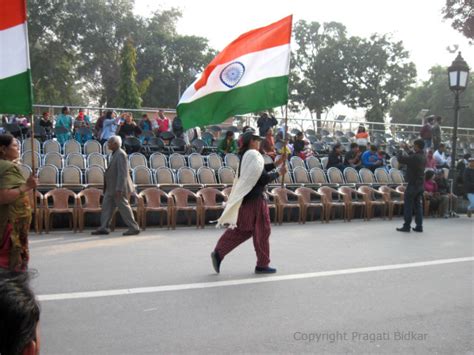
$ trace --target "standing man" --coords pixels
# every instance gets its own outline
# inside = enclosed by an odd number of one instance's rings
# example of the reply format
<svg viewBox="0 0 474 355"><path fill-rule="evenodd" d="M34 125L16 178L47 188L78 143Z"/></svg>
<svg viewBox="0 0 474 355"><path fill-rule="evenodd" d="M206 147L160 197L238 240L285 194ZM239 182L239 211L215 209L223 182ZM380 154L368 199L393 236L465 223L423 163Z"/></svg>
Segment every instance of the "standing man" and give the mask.
<svg viewBox="0 0 474 355"><path fill-rule="evenodd" d="M135 190L131 180L128 170L127 154L121 148L122 141L120 136L114 136L108 139L108 148L113 152L109 166L104 175L104 195L101 218L101 226L91 234L95 235L105 235L109 234L109 224L116 207L121 215L123 220L129 229L122 234L124 235L136 235L140 233L139 227L134 219L132 210L129 203L129 195Z"/></svg>
<svg viewBox="0 0 474 355"><path fill-rule="evenodd" d="M257 126L259 129L259 133L262 137L266 135L267 131L271 128L271 129L279 123L273 115L270 116L265 112L261 114L261 115L257 121Z"/></svg>
<svg viewBox="0 0 474 355"><path fill-rule="evenodd" d="M442 117L440 116L436 116L433 121L432 130L432 139L433 149L436 151L441 143L442 135L441 125Z"/></svg>
<svg viewBox="0 0 474 355"><path fill-rule="evenodd" d="M407 165L407 180L408 184L404 196L404 223L403 227L395 229L400 232L410 232L413 212L415 212L415 221L416 225L413 231L419 232L423 232L423 204L424 182L424 171L426 162L426 158L424 154L424 141L420 139L414 141L414 154L412 151L410 155L404 155L400 153L397 158L400 163ZM403 148L407 149L406 143Z"/></svg>

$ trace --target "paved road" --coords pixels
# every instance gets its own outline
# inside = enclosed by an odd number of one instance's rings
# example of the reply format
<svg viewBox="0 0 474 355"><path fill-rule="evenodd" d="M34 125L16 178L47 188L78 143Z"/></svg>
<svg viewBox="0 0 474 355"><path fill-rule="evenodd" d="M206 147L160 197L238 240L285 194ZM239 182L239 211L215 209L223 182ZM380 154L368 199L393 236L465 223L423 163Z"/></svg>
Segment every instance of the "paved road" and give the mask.
<svg viewBox="0 0 474 355"><path fill-rule="evenodd" d="M223 353L417 353L460 354L473 353L473 220L462 217L458 219L431 219L426 222L424 234L401 234L394 231L401 221L391 221L312 223L306 225L288 224L272 228L272 263L279 271L276 278L253 275L255 259L252 243L248 241L224 260L220 276L213 273L210 263L209 253L222 232L211 227L201 230L182 228L176 230L150 229L136 237L122 237L119 232L107 237L57 232L31 238L31 267L38 270L38 276L32 283L42 302L41 330L43 354L90 354Z"/></svg>

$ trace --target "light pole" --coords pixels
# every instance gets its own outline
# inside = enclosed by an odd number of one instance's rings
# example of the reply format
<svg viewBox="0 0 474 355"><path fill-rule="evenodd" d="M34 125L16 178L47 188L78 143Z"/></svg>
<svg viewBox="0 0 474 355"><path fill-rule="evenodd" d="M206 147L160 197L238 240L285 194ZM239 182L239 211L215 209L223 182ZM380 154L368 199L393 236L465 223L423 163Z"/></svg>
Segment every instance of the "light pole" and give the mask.
<svg viewBox="0 0 474 355"><path fill-rule="evenodd" d="M453 180L453 184L456 184L456 157L457 153L456 149L457 145L457 137L458 121L459 111L461 107L459 101L459 94L465 90L467 86L469 74L469 67L461 55L460 51L457 56L448 69L449 85L450 89L454 92L455 96L454 107L454 117L452 141L452 148L451 167L450 169Z"/></svg>

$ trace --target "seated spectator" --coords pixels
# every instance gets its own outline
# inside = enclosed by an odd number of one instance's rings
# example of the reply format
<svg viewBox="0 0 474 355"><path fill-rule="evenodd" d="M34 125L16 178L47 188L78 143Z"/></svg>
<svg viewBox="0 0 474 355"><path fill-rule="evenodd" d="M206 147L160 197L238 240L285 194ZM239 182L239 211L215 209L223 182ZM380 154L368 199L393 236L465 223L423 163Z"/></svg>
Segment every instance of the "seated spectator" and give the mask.
<svg viewBox="0 0 474 355"><path fill-rule="evenodd" d="M103 122L103 127L101 131L100 140L101 144L103 144L109 140L109 138L110 138L116 135L116 132L120 122L120 118L118 117L117 116L115 112L111 111L107 111Z"/></svg>
<svg viewBox="0 0 474 355"><path fill-rule="evenodd" d="M449 203L448 196L444 195L444 196L440 194L438 186L435 180L434 181L435 176L435 172L432 170L427 170L425 173L425 179L424 186L425 194L430 202L429 208L431 212L438 211L440 215L446 216L447 212L448 204Z"/></svg>
<svg viewBox="0 0 474 355"><path fill-rule="evenodd" d="M468 161L469 163L467 167L465 169L463 175L464 190L466 194L469 201L469 204L467 209L467 213L468 217L471 217L472 213L474 210L474 158L470 157Z"/></svg>
<svg viewBox="0 0 474 355"><path fill-rule="evenodd" d="M312 150L311 150L309 141L305 140L302 132L298 132L295 136L294 138L293 145L293 155L298 156L303 160L310 156L314 155Z"/></svg>
<svg viewBox="0 0 474 355"><path fill-rule="evenodd" d="M335 167L343 171L345 167L343 163L343 158L342 147L340 143L336 143L333 147L331 152L329 153L328 158L328 162L326 168L328 169L332 167Z"/></svg>
<svg viewBox="0 0 474 355"><path fill-rule="evenodd" d="M386 166L388 161L390 160L390 156L387 154L385 150L386 146L384 145L380 145L378 148L377 153L380 160L382 160L382 165L385 166Z"/></svg>
<svg viewBox="0 0 474 355"><path fill-rule="evenodd" d="M361 157L363 166L373 171L377 168L383 166L383 160L380 159L378 154L377 151L377 146L373 145L370 145L370 149L364 152Z"/></svg>
<svg viewBox="0 0 474 355"><path fill-rule="evenodd" d="M142 120L140 121L139 126L143 133L144 132L152 132L153 130L153 125L152 121L148 116L147 114L143 114L142 116ZM142 143L147 142L148 142L149 138L147 137L141 137L141 139Z"/></svg>
<svg viewBox="0 0 474 355"><path fill-rule="evenodd" d="M175 116L175 117L172 122L171 126L172 132L175 136L176 137L185 139L183 138L184 130L181 119L179 116Z"/></svg>
<svg viewBox="0 0 474 355"><path fill-rule="evenodd" d="M46 139L51 139L53 130L53 123L50 117L49 112L45 111L43 113L39 123L40 127L43 127L45 131L46 137Z"/></svg>
<svg viewBox="0 0 474 355"><path fill-rule="evenodd" d="M124 120L124 121L120 126L116 134L121 136L121 137L123 141L128 137L137 137L141 134L142 130L140 128L133 119L133 117L131 113L124 113L122 116Z"/></svg>
<svg viewBox="0 0 474 355"><path fill-rule="evenodd" d="M445 144L441 143L438 148L433 155L434 160L435 158L436 164L436 168L439 169L445 168L449 168L448 161L448 160L445 153L446 149Z"/></svg>
<svg viewBox="0 0 474 355"><path fill-rule="evenodd" d="M219 142L217 150L223 156L224 156L228 153L236 153L237 151L237 144L234 138L234 132L232 131L227 131L224 138Z"/></svg>
<svg viewBox="0 0 474 355"><path fill-rule="evenodd" d="M40 308L29 285L29 274L25 272L19 273L0 270L0 354L8 355L27 354L40 354L39 324L40 316Z"/></svg>
<svg viewBox="0 0 474 355"><path fill-rule="evenodd" d="M158 116L156 120L157 126L157 130L158 134L162 132L164 132L169 131L170 127L169 119L164 115L164 111L163 110L159 110L158 112Z"/></svg>
<svg viewBox="0 0 474 355"><path fill-rule="evenodd" d="M361 158L362 152L361 152L358 144L356 143L351 143L350 147L350 151L347 152L345 156L344 163L345 166L354 168L358 170L362 168L362 163Z"/></svg>
<svg viewBox="0 0 474 355"><path fill-rule="evenodd" d="M366 150L367 146L369 143L369 135L364 126L362 125L360 125L357 132L355 136L356 142L359 146L362 153L363 152Z"/></svg>
<svg viewBox="0 0 474 355"><path fill-rule="evenodd" d="M446 179L444 170L438 170L435 175L435 181L438 187L438 192L439 192L441 196L445 196L448 198L448 202L450 207L452 211L456 211L457 209L457 196L453 193L452 193L447 179ZM449 211L446 211L444 215L445 219L449 217Z"/></svg>
<svg viewBox="0 0 474 355"><path fill-rule="evenodd" d="M426 154L426 163L425 168L427 169L436 170L436 161L433 156L433 150L429 149Z"/></svg>
<svg viewBox="0 0 474 355"><path fill-rule="evenodd" d="M56 117L56 123L55 127L58 128L64 128L66 132L56 134L56 137L59 143L62 145L68 140L72 138L73 119L71 115L70 116L70 111L68 107L63 107L60 114Z"/></svg>
<svg viewBox="0 0 474 355"><path fill-rule="evenodd" d="M92 139L92 132L90 131L85 134L81 134L80 128L86 128L90 129L91 127L91 121L89 116L85 114L84 115L83 109L79 109L79 112L74 123L75 139L78 141L83 144L84 143L88 140Z"/></svg>
<svg viewBox="0 0 474 355"><path fill-rule="evenodd" d="M265 137L262 141L260 146L262 154L265 154L269 156L274 160L277 154L275 147L275 144L273 136L272 128L268 128L266 132Z"/></svg>

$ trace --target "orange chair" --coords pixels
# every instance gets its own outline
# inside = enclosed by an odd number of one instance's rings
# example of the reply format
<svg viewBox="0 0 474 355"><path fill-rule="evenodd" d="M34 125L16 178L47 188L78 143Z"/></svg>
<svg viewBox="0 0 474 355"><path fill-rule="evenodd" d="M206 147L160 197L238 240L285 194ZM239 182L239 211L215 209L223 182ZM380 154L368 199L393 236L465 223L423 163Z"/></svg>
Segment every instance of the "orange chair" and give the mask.
<svg viewBox="0 0 474 355"><path fill-rule="evenodd" d="M337 190L327 186L322 187L317 190L324 198L323 200L325 205L326 215L326 222L329 223L330 217L335 218L335 213L338 208L342 210L344 222L346 219L346 205L343 200L343 194Z"/></svg>
<svg viewBox="0 0 474 355"><path fill-rule="evenodd" d="M321 217L321 223L325 222L324 221L325 213L325 206L323 200L323 196L319 193L312 189L307 187L300 187L295 190L295 193L298 197L299 202L301 211L301 221L304 225L306 223L308 210L311 209L311 220L313 220L314 214L314 209L321 209L320 213Z"/></svg>
<svg viewBox="0 0 474 355"><path fill-rule="evenodd" d="M172 229L176 228L177 219L177 215L179 211L185 211L187 215L188 221L188 225L191 225L191 214L194 212L196 215L196 227L199 228L201 219L200 218L200 214L202 207L202 199L191 191L183 188L174 188L169 194L173 201L173 205L171 209L171 221Z"/></svg>
<svg viewBox="0 0 474 355"><path fill-rule="evenodd" d="M369 186L360 186L358 191L363 194L364 200L367 205L367 210L366 214L369 221L374 215L374 210L376 206L380 206L382 210L382 218L385 220L387 203L386 202L384 193L373 188Z"/></svg>
<svg viewBox="0 0 474 355"><path fill-rule="evenodd" d="M404 193L397 191L397 190L385 185L379 187L379 191L385 194L385 200L388 206L388 216L390 220L393 218L395 207L398 207L398 212L401 214L404 203Z"/></svg>
<svg viewBox="0 0 474 355"><path fill-rule="evenodd" d="M103 194L102 190L95 188L87 188L77 193L77 212L79 228L80 232L82 232L84 228L84 217L86 213L90 213L101 214L102 210L102 206L101 201Z"/></svg>
<svg viewBox="0 0 474 355"><path fill-rule="evenodd" d="M367 208L367 204L364 199L364 195L358 191L348 186L342 186L338 189L343 195L343 200L346 206L346 212L347 220L350 221L354 218L355 210L360 206L361 214L361 218L365 218L363 219L366 220Z"/></svg>
<svg viewBox="0 0 474 355"><path fill-rule="evenodd" d="M294 208L298 210L298 223L301 223L302 217L302 210L299 201L299 197L296 193L286 188L278 187L272 189L272 194L276 196L276 200L275 200L277 208L278 218L278 223L281 225L283 221L284 214L284 210L287 209L287 218L289 222L291 218L291 212ZM293 196L294 200L293 201L288 198Z"/></svg>
<svg viewBox="0 0 474 355"><path fill-rule="evenodd" d="M46 233L48 233L51 227L52 221L51 216L54 214L66 214L70 216L69 222L70 228L74 229L75 234L77 229L76 206L76 194L72 191L68 189L64 188L59 188L51 190L44 195L44 212ZM52 203L50 207L49 200L51 197ZM73 202L71 205L71 199Z"/></svg>
<svg viewBox="0 0 474 355"><path fill-rule="evenodd" d="M140 197L142 223L142 227L145 231L146 227L146 220L148 212L158 212L160 215L160 227L164 226L163 225L163 214L166 213L167 217L167 225L168 229L170 228L171 214L172 207L173 203L173 199L165 192L156 187L152 187L141 191L139 195ZM162 204L162 199L166 201L166 205Z"/></svg>
<svg viewBox="0 0 474 355"><path fill-rule="evenodd" d="M197 196L200 197L202 202L200 215L201 217L201 227L204 228L206 220L205 221L206 211L208 210L219 211L223 211L225 207L225 203L227 200L227 196L222 192L215 188L208 187L202 189L197 192Z"/></svg>

